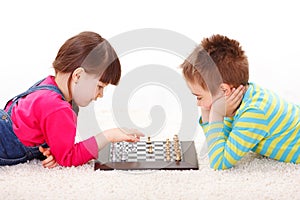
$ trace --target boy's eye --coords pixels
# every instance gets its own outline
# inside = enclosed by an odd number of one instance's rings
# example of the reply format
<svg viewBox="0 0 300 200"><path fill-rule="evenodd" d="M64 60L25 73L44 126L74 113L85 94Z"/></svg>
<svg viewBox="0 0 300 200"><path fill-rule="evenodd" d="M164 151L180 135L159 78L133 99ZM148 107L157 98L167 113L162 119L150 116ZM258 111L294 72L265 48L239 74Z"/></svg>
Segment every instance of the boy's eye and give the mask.
<svg viewBox="0 0 300 200"><path fill-rule="evenodd" d="M202 97L197 97L198 102L199 101L202 100Z"/></svg>

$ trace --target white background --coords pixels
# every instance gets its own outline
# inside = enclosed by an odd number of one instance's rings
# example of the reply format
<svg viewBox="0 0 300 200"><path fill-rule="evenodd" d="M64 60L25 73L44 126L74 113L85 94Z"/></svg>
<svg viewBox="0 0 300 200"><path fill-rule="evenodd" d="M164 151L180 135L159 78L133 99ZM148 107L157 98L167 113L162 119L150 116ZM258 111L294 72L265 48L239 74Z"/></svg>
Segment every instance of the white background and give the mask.
<svg viewBox="0 0 300 200"><path fill-rule="evenodd" d="M299 26L300 13L297 1L286 0L282 1L241 1L227 0L163 1L159 0L143 1L87 1L28 1L0 1L1 8L0 17L1 21L0 44L1 71L0 76L0 104L2 108L9 98L26 89L33 83L49 74L53 74L51 67L58 50L65 40L82 31L95 31L107 39L127 31L142 28L157 28L168 29L182 34L198 43L204 38L219 33L240 41L248 56L250 65L250 80L275 91L287 99L296 103L300 101L299 58L300 35ZM147 64L160 64L168 66L177 70L182 60L166 53L149 51L132 54L120 58L124 74L135 67ZM158 88L145 88L143 92L137 93L133 104L138 108L149 106L153 102L175 106L176 102L170 93L160 96L165 92ZM99 101L103 109L109 109L110 101L110 96L113 92L114 87L109 87L103 100ZM147 101L150 93L151 101ZM169 100L174 103L168 104Z"/></svg>

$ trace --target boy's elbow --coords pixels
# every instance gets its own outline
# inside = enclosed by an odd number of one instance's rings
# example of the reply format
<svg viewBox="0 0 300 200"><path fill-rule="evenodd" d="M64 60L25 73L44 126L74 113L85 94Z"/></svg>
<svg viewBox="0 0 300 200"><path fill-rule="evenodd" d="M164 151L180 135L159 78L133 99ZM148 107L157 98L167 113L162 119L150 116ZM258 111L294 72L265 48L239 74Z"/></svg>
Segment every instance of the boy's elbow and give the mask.
<svg viewBox="0 0 300 200"><path fill-rule="evenodd" d="M210 163L210 168L211 168L215 170L224 170L232 168L232 166L225 166L227 165L223 164L222 163L217 165L216 163Z"/></svg>
<svg viewBox="0 0 300 200"><path fill-rule="evenodd" d="M215 165L211 164L210 167L211 169L218 170L223 170L223 168L217 165Z"/></svg>

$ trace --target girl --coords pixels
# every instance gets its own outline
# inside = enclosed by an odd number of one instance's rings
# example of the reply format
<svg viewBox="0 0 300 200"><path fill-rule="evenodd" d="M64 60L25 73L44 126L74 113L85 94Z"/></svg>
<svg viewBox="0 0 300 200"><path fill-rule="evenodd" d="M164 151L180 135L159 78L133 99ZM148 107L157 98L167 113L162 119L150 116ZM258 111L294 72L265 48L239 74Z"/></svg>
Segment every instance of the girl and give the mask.
<svg viewBox="0 0 300 200"><path fill-rule="evenodd" d="M56 162L63 166L76 166L84 164L90 160L98 157L98 151L110 142L127 141L136 143L143 134L135 130L125 131L118 128L106 130L81 142L75 144L76 126L76 115L72 109L72 102L82 107L86 106L93 100L103 97L103 89L109 84L117 85L121 76L121 68L119 60L114 50L109 43L109 42L96 33L92 32L82 32L66 41L59 50L53 65L55 72L55 76L49 76L34 85L27 91L9 101L5 108L5 112L1 110L0 137L0 165L12 165L25 162L34 158L43 159L43 155L49 157L43 161L44 167L52 167L56 166ZM51 147L51 154L49 149L46 147Z"/></svg>

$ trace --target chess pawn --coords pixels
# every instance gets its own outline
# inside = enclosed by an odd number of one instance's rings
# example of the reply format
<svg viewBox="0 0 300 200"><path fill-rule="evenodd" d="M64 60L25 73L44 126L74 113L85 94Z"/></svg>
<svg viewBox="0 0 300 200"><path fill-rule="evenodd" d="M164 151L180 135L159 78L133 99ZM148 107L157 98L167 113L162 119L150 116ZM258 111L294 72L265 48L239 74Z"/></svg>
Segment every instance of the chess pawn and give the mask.
<svg viewBox="0 0 300 200"><path fill-rule="evenodd" d="M148 151L148 153L152 154L153 152L153 148L150 144Z"/></svg>
<svg viewBox="0 0 300 200"><path fill-rule="evenodd" d="M149 144L151 144L151 141L149 136L148 139L146 143Z"/></svg>
<svg viewBox="0 0 300 200"><path fill-rule="evenodd" d="M175 141L179 141L178 135L176 133L173 138L174 143Z"/></svg>
<svg viewBox="0 0 300 200"><path fill-rule="evenodd" d="M126 148L127 144L127 142L121 142L119 143L120 147L119 152L119 156L121 161L126 161L128 158L128 152Z"/></svg>
<svg viewBox="0 0 300 200"><path fill-rule="evenodd" d="M112 143L111 148L111 160L112 162L116 162L117 161L117 157L116 152L117 147L116 143Z"/></svg>
<svg viewBox="0 0 300 200"><path fill-rule="evenodd" d="M128 154L125 150L121 152L121 156L120 160L122 161L126 161L128 158Z"/></svg>

